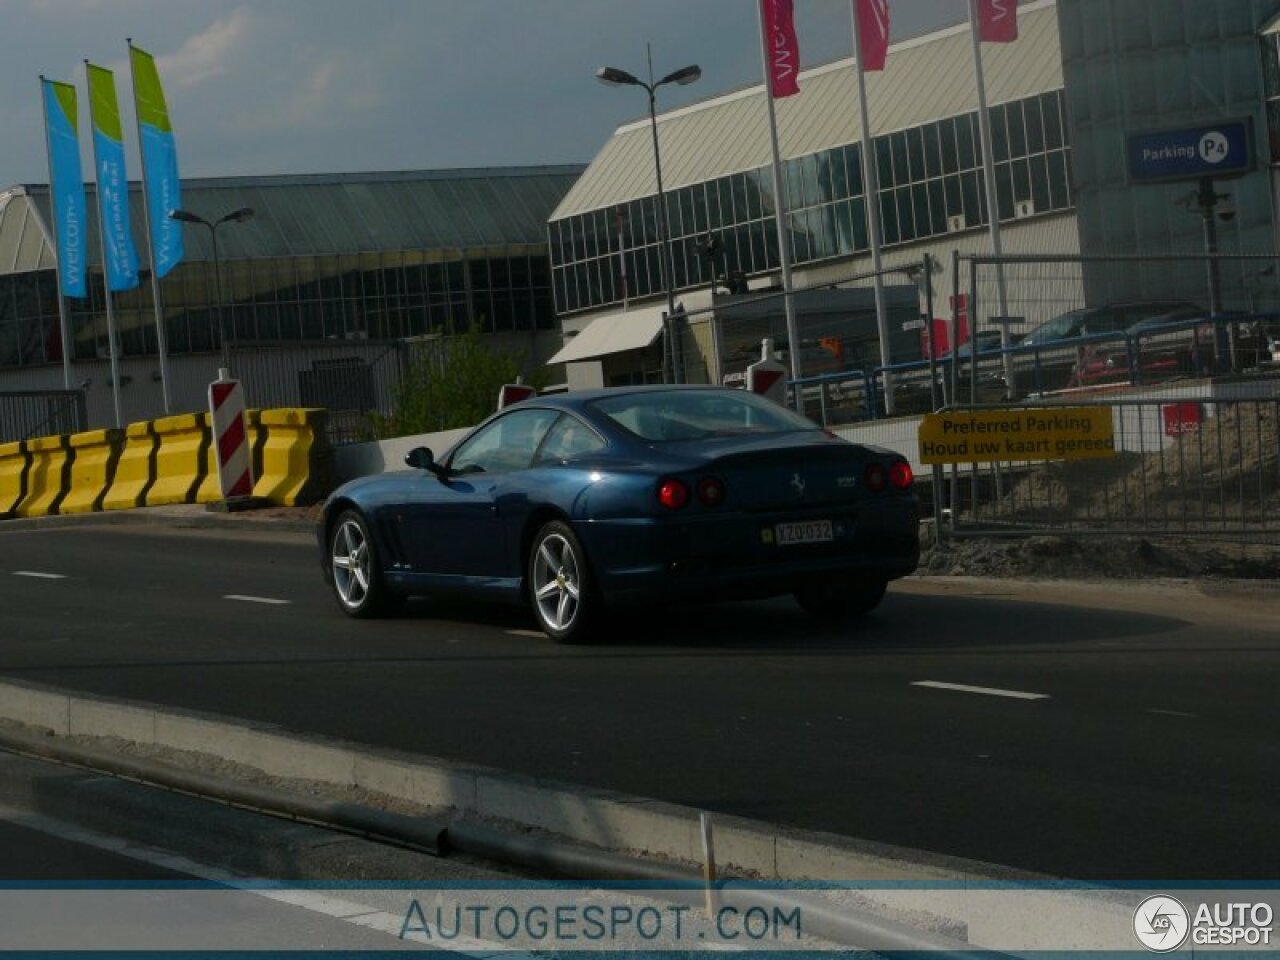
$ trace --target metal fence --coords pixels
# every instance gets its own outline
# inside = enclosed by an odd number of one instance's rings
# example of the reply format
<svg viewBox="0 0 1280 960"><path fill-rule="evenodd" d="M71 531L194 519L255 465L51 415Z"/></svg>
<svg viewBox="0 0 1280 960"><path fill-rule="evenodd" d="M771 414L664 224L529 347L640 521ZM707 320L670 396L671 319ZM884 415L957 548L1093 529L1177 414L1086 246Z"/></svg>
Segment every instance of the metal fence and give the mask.
<svg viewBox="0 0 1280 960"><path fill-rule="evenodd" d="M329 441L335 445L373 439L372 415L390 415L395 393L404 376L405 345L400 341L319 341L310 343L270 344L235 343L231 351L231 367L254 406L263 407L326 407Z"/></svg>
<svg viewBox="0 0 1280 960"><path fill-rule="evenodd" d="M1167 396L1153 399L1116 399L1106 403L1112 412L1116 455L1105 459L969 465L935 469L934 501L940 531L953 536L1020 536L1042 533L1222 536L1280 540L1280 396L1239 399ZM1061 404L1035 403L997 408L1054 411Z"/></svg>
<svg viewBox="0 0 1280 960"><path fill-rule="evenodd" d="M36 437L80 432L87 428L87 409L84 391L55 390L51 391L14 391L0 392L0 442L8 442Z"/></svg>

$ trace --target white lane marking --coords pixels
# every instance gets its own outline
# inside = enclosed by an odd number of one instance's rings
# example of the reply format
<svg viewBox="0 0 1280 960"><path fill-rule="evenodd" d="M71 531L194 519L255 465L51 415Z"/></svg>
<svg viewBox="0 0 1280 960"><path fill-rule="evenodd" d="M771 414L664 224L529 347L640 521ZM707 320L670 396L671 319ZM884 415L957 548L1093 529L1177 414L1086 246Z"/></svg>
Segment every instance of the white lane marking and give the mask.
<svg viewBox="0 0 1280 960"><path fill-rule="evenodd" d="M41 579L56 580L67 579L65 575L54 573L21 570L19 571L14 571L12 575L17 576Z"/></svg>
<svg viewBox="0 0 1280 960"><path fill-rule="evenodd" d="M545 638L545 634L540 631L521 629L512 629L504 631L509 635L523 637L527 637L540 639Z"/></svg>
<svg viewBox="0 0 1280 960"><path fill-rule="evenodd" d="M1036 700L1049 699L1051 695L982 687L933 681L919 681L909 684L913 686L986 695L1025 700Z"/></svg>
<svg viewBox="0 0 1280 960"><path fill-rule="evenodd" d="M224 595L223 599L271 605L289 605L291 601L280 599L243 595Z"/></svg>
<svg viewBox="0 0 1280 960"><path fill-rule="evenodd" d="M1182 718L1197 718L1197 714L1182 711L1153 708L1149 708L1145 711L1150 714Z"/></svg>

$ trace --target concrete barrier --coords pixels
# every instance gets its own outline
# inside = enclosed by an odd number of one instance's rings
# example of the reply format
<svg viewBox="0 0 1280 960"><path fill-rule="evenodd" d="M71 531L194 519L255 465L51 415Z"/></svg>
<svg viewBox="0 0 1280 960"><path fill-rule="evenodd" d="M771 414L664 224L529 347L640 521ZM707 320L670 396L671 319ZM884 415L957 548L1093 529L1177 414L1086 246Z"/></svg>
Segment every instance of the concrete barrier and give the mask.
<svg viewBox="0 0 1280 960"><path fill-rule="evenodd" d="M156 477L145 497L145 506L193 503L201 483L207 474L209 432L204 414L187 414L154 420L153 427L159 444L155 457Z"/></svg>
<svg viewBox="0 0 1280 960"><path fill-rule="evenodd" d="M66 514L99 511L112 483L124 443L124 431L117 429L103 429L75 434L69 437L69 446L74 452L69 475L68 489L60 505L60 512Z"/></svg>
<svg viewBox="0 0 1280 960"><path fill-rule="evenodd" d="M13 513L25 495L30 458L27 452L25 440L0 444L0 517L6 517Z"/></svg>
<svg viewBox="0 0 1280 960"><path fill-rule="evenodd" d="M132 509L143 505L148 491L155 478L155 458L158 442L151 421L130 424L126 431L123 450L118 460L113 480L100 507L105 510Z"/></svg>
<svg viewBox="0 0 1280 960"><path fill-rule="evenodd" d="M14 512L21 517L33 517L59 513L60 504L68 489L70 465L74 454L68 445L66 435L34 439L27 442L27 448L31 458L25 495Z"/></svg>
<svg viewBox="0 0 1280 960"><path fill-rule="evenodd" d="M329 451L324 430L326 411L321 409L299 408L262 410L258 421L266 435L262 458L262 473L255 483L254 496L266 498L276 505L294 506L311 504L322 498L328 491Z"/></svg>

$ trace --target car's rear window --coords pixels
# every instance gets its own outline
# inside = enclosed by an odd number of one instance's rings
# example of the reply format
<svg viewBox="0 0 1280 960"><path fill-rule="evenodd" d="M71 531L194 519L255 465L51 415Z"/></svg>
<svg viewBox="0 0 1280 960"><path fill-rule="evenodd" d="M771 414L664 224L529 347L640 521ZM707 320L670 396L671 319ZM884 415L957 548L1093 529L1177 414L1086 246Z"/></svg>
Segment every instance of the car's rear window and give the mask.
<svg viewBox="0 0 1280 960"><path fill-rule="evenodd" d="M591 401L590 406L635 436L650 442L680 441L738 434L768 434L821 429L810 420L759 396L741 391L701 390L694 389L632 393Z"/></svg>

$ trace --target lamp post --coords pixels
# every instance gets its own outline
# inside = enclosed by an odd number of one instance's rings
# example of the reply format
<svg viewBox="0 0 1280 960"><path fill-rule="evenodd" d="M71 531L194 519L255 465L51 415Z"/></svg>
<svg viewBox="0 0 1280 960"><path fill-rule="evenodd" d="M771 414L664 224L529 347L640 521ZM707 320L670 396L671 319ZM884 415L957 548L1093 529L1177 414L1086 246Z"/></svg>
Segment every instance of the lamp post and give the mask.
<svg viewBox="0 0 1280 960"><path fill-rule="evenodd" d="M229 370L229 349L224 320L223 295L220 272L220 260L217 241L217 227L229 222L243 222L253 218L254 212L252 208L244 207L235 210L212 222L186 210L178 209L171 210L168 215L172 219L186 223L201 224L210 230L213 260L215 272L215 286L217 306L217 324L222 357L222 369Z"/></svg>
<svg viewBox="0 0 1280 960"><path fill-rule="evenodd" d="M673 325L675 311L674 288L674 264L672 259L668 218L663 183L656 114L656 89L666 84L689 85L701 77L701 67L690 65L673 72L654 82L652 78L652 62L650 57L650 81L646 82L626 71L611 67L600 67L596 73L597 80L607 85L614 86L632 85L642 87L648 95L656 180L661 254L660 258L660 271L667 300L667 312L663 322L664 342L664 381L679 383L682 379L680 366L677 362L676 338Z"/></svg>

